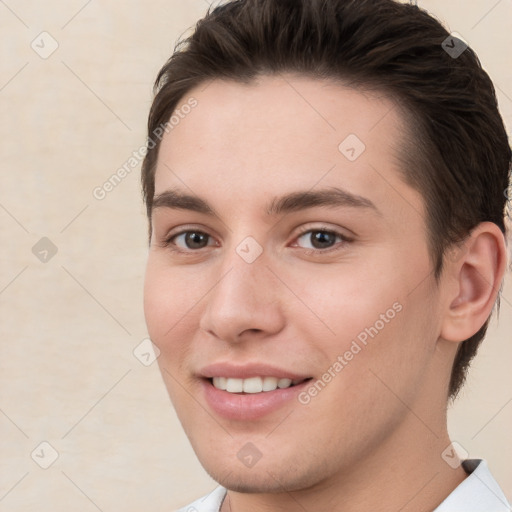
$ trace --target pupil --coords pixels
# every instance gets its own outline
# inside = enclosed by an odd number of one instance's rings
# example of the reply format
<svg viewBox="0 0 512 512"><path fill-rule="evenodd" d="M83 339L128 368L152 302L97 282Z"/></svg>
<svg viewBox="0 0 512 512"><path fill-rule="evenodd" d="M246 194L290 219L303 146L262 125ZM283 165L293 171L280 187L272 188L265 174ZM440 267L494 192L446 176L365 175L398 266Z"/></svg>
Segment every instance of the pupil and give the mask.
<svg viewBox="0 0 512 512"><path fill-rule="evenodd" d="M313 238L313 246L317 248L325 248L326 245L329 245L334 241L329 239L330 236L332 239L332 234L327 232L317 231Z"/></svg>
<svg viewBox="0 0 512 512"><path fill-rule="evenodd" d="M205 234L203 234L195 232L192 232L187 234L186 239L187 246L189 246L189 248L201 248L205 246L206 244L207 239Z"/></svg>

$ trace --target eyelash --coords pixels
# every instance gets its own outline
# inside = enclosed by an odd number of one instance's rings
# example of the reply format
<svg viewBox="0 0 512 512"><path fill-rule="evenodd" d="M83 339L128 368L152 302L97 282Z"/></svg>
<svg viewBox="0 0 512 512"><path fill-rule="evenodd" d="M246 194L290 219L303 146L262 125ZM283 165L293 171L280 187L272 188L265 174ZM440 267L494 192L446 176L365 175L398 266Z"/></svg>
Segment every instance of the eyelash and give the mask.
<svg viewBox="0 0 512 512"><path fill-rule="evenodd" d="M324 249L305 249L307 255L319 255L341 250L342 250L345 244L352 242L354 240L344 234L332 229L325 227L320 227L316 228L305 228L297 234L296 239L299 239L306 234L320 232L332 235L341 239L335 246ZM185 255L193 255L202 249L188 249L186 250L177 248L172 240L181 235L193 232L198 234L205 235L212 238L209 234L203 231L189 228L173 234L162 241L162 247L167 248L173 252Z"/></svg>
<svg viewBox="0 0 512 512"><path fill-rule="evenodd" d="M324 227L317 227L315 228L304 228L297 234L296 239L299 239L306 234L311 233L317 233L319 232L328 234L333 235L337 238L341 239L341 242L335 242L334 246L324 249L303 249L306 255L323 255L327 253L335 252L343 249L346 244L352 242L353 240L342 233L335 230Z"/></svg>

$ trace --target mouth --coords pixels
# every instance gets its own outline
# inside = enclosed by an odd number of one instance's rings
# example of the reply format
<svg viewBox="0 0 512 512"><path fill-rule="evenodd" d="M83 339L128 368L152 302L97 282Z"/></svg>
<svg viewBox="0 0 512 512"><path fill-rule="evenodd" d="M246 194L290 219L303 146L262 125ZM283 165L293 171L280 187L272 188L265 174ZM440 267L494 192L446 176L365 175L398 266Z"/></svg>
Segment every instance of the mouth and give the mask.
<svg viewBox="0 0 512 512"><path fill-rule="evenodd" d="M247 422L271 417L272 413L284 409L301 405L297 398L313 378L306 373L299 373L295 371L259 361L253 361L243 364L230 361L218 361L198 370L197 374L202 385L203 399L210 410L217 415L226 419ZM287 368L298 367L290 362Z"/></svg>
<svg viewBox="0 0 512 512"><path fill-rule="evenodd" d="M297 398L306 389L313 377L301 378L278 377L265 375L248 377L243 378L218 376L201 378L204 400L211 411L216 415L230 421L241 422L248 425L254 425L255 421L271 418L273 414L286 408L301 406Z"/></svg>
<svg viewBox="0 0 512 512"><path fill-rule="evenodd" d="M294 379L271 376L257 376L246 378L236 378L230 377L216 376L211 378L207 379L216 389L230 393L239 395L267 393L281 389L287 389L301 384L312 379L312 377Z"/></svg>

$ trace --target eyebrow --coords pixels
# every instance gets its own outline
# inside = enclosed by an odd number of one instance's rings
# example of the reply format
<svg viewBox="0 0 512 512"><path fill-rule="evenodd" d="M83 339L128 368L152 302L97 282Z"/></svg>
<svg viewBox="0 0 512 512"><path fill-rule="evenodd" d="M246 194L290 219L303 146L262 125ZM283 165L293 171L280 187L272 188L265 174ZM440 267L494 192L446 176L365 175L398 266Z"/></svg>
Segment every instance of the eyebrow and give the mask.
<svg viewBox="0 0 512 512"><path fill-rule="evenodd" d="M322 206L327 207L346 207L372 210L376 213L381 213L371 200L336 187L313 191L296 191L280 197L273 198L267 206L266 211L267 216L277 216L281 214L300 211L310 208ZM205 200L197 196L188 194L176 189L169 189L160 194L154 196L152 204L152 210L159 208L182 209L214 216L218 216L214 208Z"/></svg>

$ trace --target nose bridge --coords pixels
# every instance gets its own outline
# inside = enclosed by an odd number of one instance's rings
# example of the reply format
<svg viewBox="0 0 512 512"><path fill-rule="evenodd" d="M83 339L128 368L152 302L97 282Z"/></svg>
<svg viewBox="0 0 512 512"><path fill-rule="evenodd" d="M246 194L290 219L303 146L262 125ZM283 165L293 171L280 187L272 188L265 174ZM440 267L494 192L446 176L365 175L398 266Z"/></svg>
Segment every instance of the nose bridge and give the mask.
<svg viewBox="0 0 512 512"><path fill-rule="evenodd" d="M279 330L283 320L279 306L279 301L276 295L279 291L272 282L274 274L266 267L270 263L262 246L252 237L248 236L228 250L229 252L223 255L216 284L208 295L206 301L207 305L205 309L201 320L202 328L227 341L235 341L241 333L247 330L270 331Z"/></svg>
<svg viewBox="0 0 512 512"><path fill-rule="evenodd" d="M251 236L244 238L240 243L229 249L229 253L223 257L222 270L219 276L223 276L214 290L214 295L222 301L237 301L241 308L245 304L249 305L250 301L259 300L260 306L265 304L265 298L270 299L270 291L265 284L272 275L267 266L269 262L263 247Z"/></svg>

